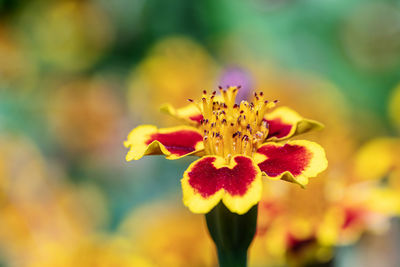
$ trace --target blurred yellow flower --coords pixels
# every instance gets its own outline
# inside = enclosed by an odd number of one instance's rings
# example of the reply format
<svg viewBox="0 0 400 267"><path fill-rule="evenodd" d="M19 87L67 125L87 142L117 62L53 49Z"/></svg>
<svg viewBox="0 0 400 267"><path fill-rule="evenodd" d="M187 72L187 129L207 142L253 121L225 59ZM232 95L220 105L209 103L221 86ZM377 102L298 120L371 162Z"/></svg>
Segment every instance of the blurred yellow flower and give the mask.
<svg viewBox="0 0 400 267"><path fill-rule="evenodd" d="M104 198L94 186L84 186L76 187L69 184L65 181L62 172L55 165L51 168L47 165L37 148L28 139L17 136L8 136L0 135L0 170L3 180L1 189L0 226L0 247L4 260L12 265L23 266L44 263L59 254L59 262L67 261L71 253L82 240L93 234L96 228L103 224L108 216L105 210ZM67 265L56 265L47 266L69 266ZM54 254L50 253L54 250Z"/></svg>
<svg viewBox="0 0 400 267"><path fill-rule="evenodd" d="M84 236L77 242L71 246L66 247L66 244L60 243L49 243L41 244L41 253L36 254L24 267L72 267L70 266L84 267L154 267L159 265L154 265L144 258L134 253L132 243L132 241L115 235L111 237L101 236Z"/></svg>
<svg viewBox="0 0 400 267"><path fill-rule="evenodd" d="M66 151L72 153L86 153L93 156L98 156L99 152L111 146L117 134L118 123L122 116L122 110L118 99L111 85L100 80L92 78L83 78L65 83L59 86L55 85L56 90L50 93L52 101L48 103L48 116L51 128L55 136Z"/></svg>
<svg viewBox="0 0 400 267"><path fill-rule="evenodd" d="M188 98L198 95L199 85L205 88L215 87L216 75L217 68L216 64L204 48L192 40L185 37L174 36L163 39L154 45L143 60L133 71L128 81L128 90L127 102L131 110L133 115L140 114L140 117L134 119L149 121L156 117L160 123L165 121L166 117L160 117L157 111L160 106L167 102L176 105L180 105L186 102ZM141 112L146 109L145 113Z"/></svg>
<svg viewBox="0 0 400 267"><path fill-rule="evenodd" d="M171 201L165 200L163 202L145 205L134 211L127 217L120 227L120 232L123 236L127 236L135 246L136 253L143 256L156 266L166 266L183 267L187 266L210 267L216 265L216 257L211 239L206 230L204 218L201 216L192 214L186 210L177 208Z"/></svg>
<svg viewBox="0 0 400 267"><path fill-rule="evenodd" d="M112 29L106 14L101 8L92 1L63 0L61 1L33 1L24 6L17 23L19 36L26 48L38 62L56 70L69 71L79 71L87 68L97 61L110 44L113 38L113 34Z"/></svg>
<svg viewBox="0 0 400 267"><path fill-rule="evenodd" d="M37 81L37 69L36 67L27 55L28 51L24 51L22 46L13 35L12 29L7 24L0 23L0 57L2 64L0 64L0 87L16 90L30 89L33 88Z"/></svg>
<svg viewBox="0 0 400 267"><path fill-rule="evenodd" d="M364 144L359 151L355 163L356 173L360 179L371 180L381 179L389 175L393 172L397 171L400 167L400 138L380 137L382 138L376 138Z"/></svg>

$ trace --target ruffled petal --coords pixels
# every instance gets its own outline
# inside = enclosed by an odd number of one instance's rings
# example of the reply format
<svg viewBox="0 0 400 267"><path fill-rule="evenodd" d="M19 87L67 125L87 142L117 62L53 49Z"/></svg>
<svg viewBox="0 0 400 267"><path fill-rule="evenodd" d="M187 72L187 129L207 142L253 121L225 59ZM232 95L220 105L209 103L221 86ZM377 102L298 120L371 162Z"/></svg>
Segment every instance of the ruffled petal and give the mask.
<svg viewBox="0 0 400 267"><path fill-rule="evenodd" d="M146 155L158 155L165 154L167 159L176 159L199 152L204 149L203 141L203 137L199 131L195 128L187 126L174 127L170 128L163 128L159 129L152 125L141 125L130 132L127 139L124 143L125 147L130 148L130 149L126 156L126 161L137 160Z"/></svg>
<svg viewBox="0 0 400 267"><path fill-rule="evenodd" d="M298 113L291 109L287 107L279 107L270 113L266 114L264 119L268 122L269 128L269 132L267 138L268 141L274 141L286 139L291 137L297 135L313 130L324 128L322 124L316 121L303 118Z"/></svg>
<svg viewBox="0 0 400 267"><path fill-rule="evenodd" d="M241 155L237 155L232 158L228 165L223 157L215 156L207 156L200 159L191 164L185 172L181 181L183 192L183 202L193 213L207 213L222 200L225 206L232 212L239 214L244 214L261 199L262 188L261 171L251 158Z"/></svg>
<svg viewBox="0 0 400 267"><path fill-rule="evenodd" d="M194 104L190 104L184 107L177 109L175 109L172 105L168 104L165 104L159 109L163 112L172 116L176 118L184 121L188 123L197 126L195 125L200 125L200 123L203 118L203 116L200 111L198 107Z"/></svg>
<svg viewBox="0 0 400 267"><path fill-rule="evenodd" d="M307 185L309 177L314 177L327 168L327 161L324 149L316 143L310 141L300 140L296 140L294 141L290 141L285 144L272 143L266 143L259 147L255 156L255 160L263 173L263 174L272 179L281 179L296 183L302 186Z"/></svg>

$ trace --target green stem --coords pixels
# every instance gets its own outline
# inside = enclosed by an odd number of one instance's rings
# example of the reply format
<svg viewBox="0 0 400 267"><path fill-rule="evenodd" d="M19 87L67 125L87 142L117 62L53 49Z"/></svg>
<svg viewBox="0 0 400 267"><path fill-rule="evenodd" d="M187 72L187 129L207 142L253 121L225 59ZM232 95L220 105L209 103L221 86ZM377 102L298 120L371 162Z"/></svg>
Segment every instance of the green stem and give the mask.
<svg viewBox="0 0 400 267"><path fill-rule="evenodd" d="M218 256L219 266L222 267L246 267L247 265L247 250L232 251L228 251L220 250L216 249L218 250Z"/></svg>
<svg viewBox="0 0 400 267"><path fill-rule="evenodd" d="M206 216L206 220L209 232L217 248L219 263L220 267L247 267L247 251L254 237L256 231L257 213L257 205L251 208L246 214L240 215L230 212L221 202L211 211Z"/></svg>
<svg viewBox="0 0 400 267"><path fill-rule="evenodd" d="M317 262L313 263L309 263L304 266L305 267L333 267L334 265L334 259L329 260L331 261L321 263Z"/></svg>

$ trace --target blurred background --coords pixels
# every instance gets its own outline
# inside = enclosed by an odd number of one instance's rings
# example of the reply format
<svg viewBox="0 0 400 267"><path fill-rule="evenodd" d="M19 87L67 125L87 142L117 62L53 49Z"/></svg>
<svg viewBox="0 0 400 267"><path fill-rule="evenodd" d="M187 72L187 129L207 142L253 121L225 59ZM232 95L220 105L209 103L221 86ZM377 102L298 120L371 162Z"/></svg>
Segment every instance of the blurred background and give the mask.
<svg viewBox="0 0 400 267"><path fill-rule="evenodd" d="M323 131L299 137L317 141L325 147L330 165L325 174L313 179L305 190L291 184L266 181L264 201L260 204L259 229L250 253L250 266L400 266L400 225L397 216L400 210L400 22L400 2L393 0L250 0L246 1L218 0L193 1L179 0L37 0L0 0L0 266L102 266L216 266L216 256L205 227L203 216L192 214L182 205L180 177L193 158L169 162L160 157L148 157L136 162L125 163L124 140L131 129L142 123L169 126L179 123L159 112L159 106L167 102L182 108L189 98L200 97L202 89L213 90L219 85L242 85L240 98L245 99L255 90L262 90L271 100L280 99L280 105L290 106L305 117L315 119L327 125Z"/></svg>

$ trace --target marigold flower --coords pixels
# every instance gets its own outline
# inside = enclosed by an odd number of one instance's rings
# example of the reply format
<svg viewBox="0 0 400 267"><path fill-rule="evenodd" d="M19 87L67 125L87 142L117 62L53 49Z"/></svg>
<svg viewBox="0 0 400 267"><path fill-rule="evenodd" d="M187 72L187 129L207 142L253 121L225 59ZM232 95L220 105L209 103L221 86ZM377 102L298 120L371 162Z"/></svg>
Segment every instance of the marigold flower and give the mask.
<svg viewBox="0 0 400 267"><path fill-rule="evenodd" d="M262 92L255 94L252 102L242 101L239 105L234 102L240 87L228 87L226 90L220 87L221 95L217 96L215 91L209 95L205 90L201 101L190 100L191 104L181 109L175 109L167 104L162 110L192 125L158 129L151 125L142 125L132 130L124 144L129 150L126 157L127 161L140 159L144 155L164 154L167 159L176 159L190 155L200 156L201 158L192 163L185 172L181 181L183 192L183 202L193 213L207 213L221 201L232 213L243 214L260 201L262 192L262 175L272 179L280 179L296 183L302 186L307 185L309 177L314 177L327 168L327 162L324 150L321 146L313 142L303 140L285 141L291 137L315 129L322 128L321 123L303 118L293 110L285 107L281 107L269 112L271 108L275 107L277 101L270 102L266 100Z"/></svg>

